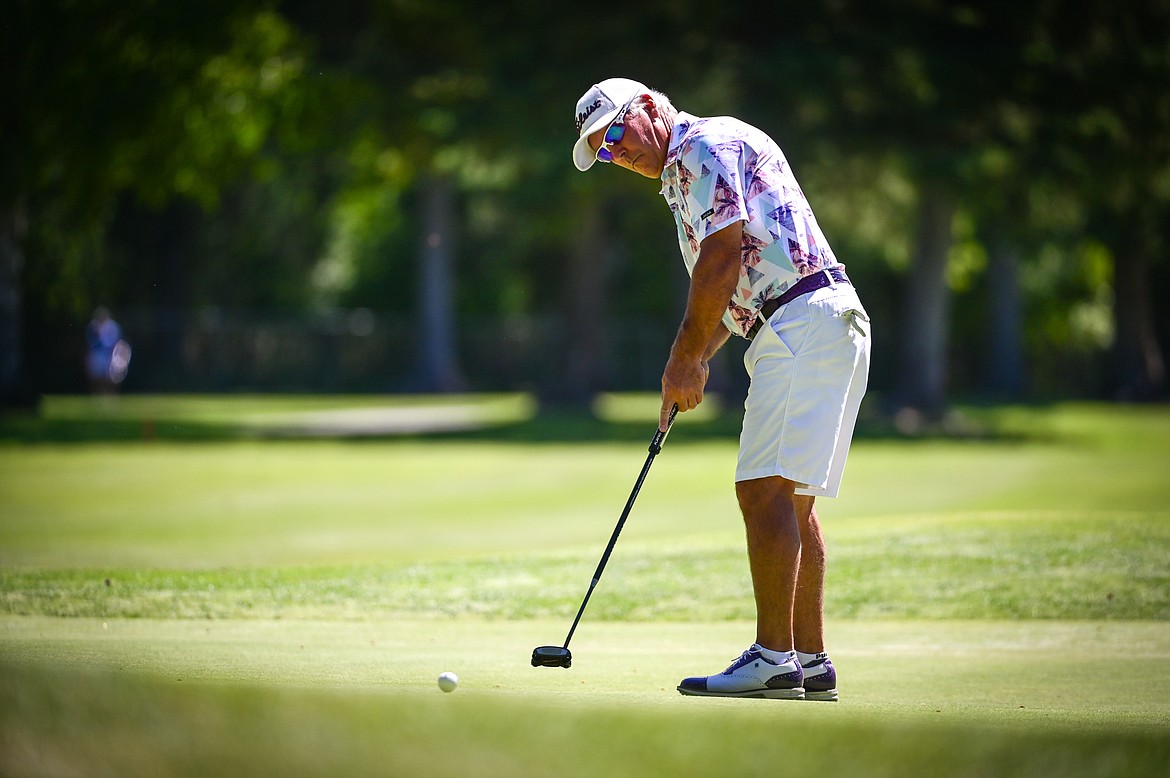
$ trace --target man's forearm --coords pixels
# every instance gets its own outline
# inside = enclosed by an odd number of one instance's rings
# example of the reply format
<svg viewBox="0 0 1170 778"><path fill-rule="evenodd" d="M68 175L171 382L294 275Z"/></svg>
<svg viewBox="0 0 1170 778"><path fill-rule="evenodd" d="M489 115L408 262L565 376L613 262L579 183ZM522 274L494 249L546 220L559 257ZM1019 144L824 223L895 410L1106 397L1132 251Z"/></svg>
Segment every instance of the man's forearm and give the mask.
<svg viewBox="0 0 1170 778"><path fill-rule="evenodd" d="M672 356L684 360L706 360L722 346L730 333L720 324L739 278L741 258L742 223L735 223L704 240L700 256L693 270L686 312L672 348Z"/></svg>
<svg viewBox="0 0 1170 778"><path fill-rule="evenodd" d="M681 412L692 410L701 403L709 372L707 360L727 338L727 331L720 323L735 290L741 265L742 222L737 222L708 237L703 241L699 257L693 269L686 313L678 331L663 373L660 430L664 432L668 425L671 408L676 405Z"/></svg>
<svg viewBox="0 0 1170 778"><path fill-rule="evenodd" d="M731 333L725 326L719 326L709 341L703 357L703 361L709 361L728 340Z"/></svg>

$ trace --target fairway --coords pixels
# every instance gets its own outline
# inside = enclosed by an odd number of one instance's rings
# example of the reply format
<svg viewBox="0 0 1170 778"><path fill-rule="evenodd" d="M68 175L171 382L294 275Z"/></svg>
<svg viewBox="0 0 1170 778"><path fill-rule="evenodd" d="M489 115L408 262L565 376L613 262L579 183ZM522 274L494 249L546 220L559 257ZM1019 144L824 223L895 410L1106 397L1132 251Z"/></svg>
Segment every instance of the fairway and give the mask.
<svg viewBox="0 0 1170 778"><path fill-rule="evenodd" d="M841 703L685 699L673 689L682 676L718 671L750 642L752 614L742 536L730 486L736 442L721 419L682 417L652 471L574 640L571 670L530 668L531 647L561 641L644 456L653 423L626 419L647 400L635 396L604 420L544 419L515 397L453 401L461 426L342 437L305 431L339 409L392 419L372 398L220 401L169 399L95 410L63 400L44 418L0 427L0 775L683 775L775 773L797 775L1162 775L1170 755L1170 416L1166 409L1076 405L1048 408L967 409L970 436L916 441L863 435L855 446L841 499L822 503L830 554L828 646L840 674ZM460 674L458 691L441 694L434 681L445 670ZM424 407L436 419L444 408L406 400L397 409Z"/></svg>

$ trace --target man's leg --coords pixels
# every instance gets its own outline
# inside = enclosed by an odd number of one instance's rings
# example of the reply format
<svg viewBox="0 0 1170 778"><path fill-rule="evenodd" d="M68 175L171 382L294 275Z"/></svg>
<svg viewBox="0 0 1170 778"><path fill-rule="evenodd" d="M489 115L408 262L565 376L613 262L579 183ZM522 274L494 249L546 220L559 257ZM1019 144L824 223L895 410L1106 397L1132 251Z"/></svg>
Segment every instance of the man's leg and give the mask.
<svg viewBox="0 0 1170 778"><path fill-rule="evenodd" d="M801 532L797 506L805 503L794 495L796 484L781 477L773 476L737 482L736 489L745 522L749 560L757 608L757 628L756 643L721 674L683 679L678 688L681 693L691 695L795 699L804 698L803 671L794 650L793 637L794 604L801 553Z"/></svg>
<svg viewBox="0 0 1170 778"><path fill-rule="evenodd" d="M826 569L826 545L813 503L816 497L803 495L795 495L795 505L800 529L801 547L794 603L793 634L795 649L808 653L824 652L824 585Z"/></svg>
<svg viewBox="0 0 1170 778"><path fill-rule="evenodd" d="M823 592L826 564L825 542L814 508L815 497L795 494L796 483L780 476L738 482L736 488L745 523L749 561L757 610L757 644L779 651L798 649L812 653L824 651L823 622Z"/></svg>
<svg viewBox="0 0 1170 778"><path fill-rule="evenodd" d="M811 496L797 496L797 514L801 517L800 524L802 544L794 602L794 644L804 675L805 700L834 701L838 699L836 670L825 652L824 633L824 586L826 567L826 553L824 540Z"/></svg>
<svg viewBox="0 0 1170 778"><path fill-rule="evenodd" d="M745 524L748 557L757 611L756 644L777 651L793 651L793 621L802 538L794 491L797 485L790 480L775 476L737 482L736 491Z"/></svg>

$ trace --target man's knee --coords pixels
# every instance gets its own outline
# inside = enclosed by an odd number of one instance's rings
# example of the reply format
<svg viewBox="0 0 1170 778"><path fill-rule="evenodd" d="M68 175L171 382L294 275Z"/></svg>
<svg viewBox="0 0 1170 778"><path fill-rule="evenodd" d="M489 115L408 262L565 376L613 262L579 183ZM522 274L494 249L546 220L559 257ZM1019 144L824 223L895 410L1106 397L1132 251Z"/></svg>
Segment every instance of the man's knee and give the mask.
<svg viewBox="0 0 1170 778"><path fill-rule="evenodd" d="M791 511L799 514L798 498L795 492L798 485L794 482L780 476L769 477L736 482L736 493L741 511L746 519L762 514L787 513Z"/></svg>

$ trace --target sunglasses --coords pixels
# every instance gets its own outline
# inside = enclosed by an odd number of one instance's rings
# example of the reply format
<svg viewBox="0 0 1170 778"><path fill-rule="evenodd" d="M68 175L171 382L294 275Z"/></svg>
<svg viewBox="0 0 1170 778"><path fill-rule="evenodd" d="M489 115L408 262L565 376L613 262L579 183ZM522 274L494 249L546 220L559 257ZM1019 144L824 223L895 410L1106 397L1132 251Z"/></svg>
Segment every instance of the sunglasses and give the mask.
<svg viewBox="0 0 1170 778"><path fill-rule="evenodd" d="M626 126L621 122L632 103L632 99L626 103L607 129L596 153L597 160L608 163L613 162L614 157L608 146L620 142L624 136Z"/></svg>

